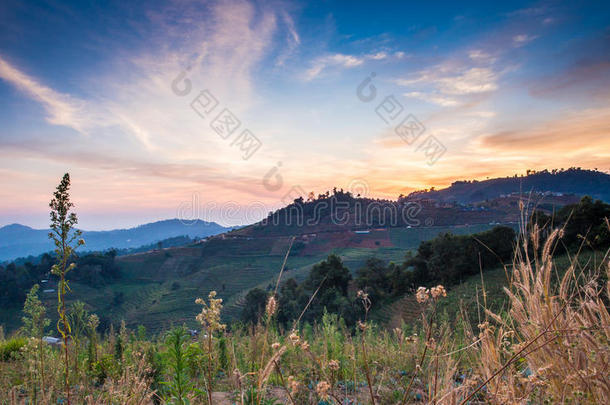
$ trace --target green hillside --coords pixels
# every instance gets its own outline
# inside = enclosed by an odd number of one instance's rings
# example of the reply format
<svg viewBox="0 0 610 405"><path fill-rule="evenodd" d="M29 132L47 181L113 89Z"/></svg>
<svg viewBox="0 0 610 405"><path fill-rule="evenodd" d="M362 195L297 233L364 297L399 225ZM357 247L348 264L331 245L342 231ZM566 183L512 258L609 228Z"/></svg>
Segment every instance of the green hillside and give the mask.
<svg viewBox="0 0 610 405"><path fill-rule="evenodd" d="M116 261L121 270L121 279L97 288L76 282L71 283L72 292L67 295L68 303L80 300L86 303L90 311L99 314L103 321L118 324L122 319L132 328L142 323L150 332L158 332L172 325L185 323L195 328L193 314L199 311L194 298L206 296L212 290L216 290L225 303L223 316L228 320L239 316L246 293L254 287L266 288L274 285L291 237L268 237L232 238L230 233L225 237L215 237L204 242L182 247L158 250L117 257ZM407 251L416 249L421 241L430 239L443 232L467 234L489 229L490 225L390 228L359 234L349 231L320 234L313 238L297 238L287 262L284 278L304 279L313 265L322 261L331 253L338 254L352 272L363 266L367 259L374 256L386 261L402 262ZM0 322L8 331L19 326L21 315L14 309L0 311ZM56 301L55 291L42 294L47 308L53 308ZM43 289L53 289L54 285L46 285Z"/></svg>
<svg viewBox="0 0 610 405"><path fill-rule="evenodd" d="M507 296L504 290L509 284L506 273L504 268L500 266L493 269L486 270L482 275L474 275L467 278L461 283L447 289L447 297L440 301L438 309L440 316L448 320L453 321L459 316L459 312L463 309L474 327L485 317L484 306L496 313L501 313L506 308ZM416 302L415 297L411 295L407 295L393 302L384 305L372 313L372 319L391 328L400 327L401 323L407 324L420 320L422 312L422 306ZM578 262L584 269L587 265L595 267L605 259L606 252L598 251L582 251L578 257ZM566 254L554 257L555 273L558 277L564 274L571 262L570 256ZM483 285L486 293L485 299L483 295Z"/></svg>

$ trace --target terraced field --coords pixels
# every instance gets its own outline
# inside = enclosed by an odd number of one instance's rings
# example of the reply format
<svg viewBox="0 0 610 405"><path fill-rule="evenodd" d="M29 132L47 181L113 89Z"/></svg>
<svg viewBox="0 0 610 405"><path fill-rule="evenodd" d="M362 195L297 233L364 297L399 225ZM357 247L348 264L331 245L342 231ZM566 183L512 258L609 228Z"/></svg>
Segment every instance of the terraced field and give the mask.
<svg viewBox="0 0 610 405"><path fill-rule="evenodd" d="M142 324L151 332L159 332L174 324L185 324L196 328L194 317L201 309L194 301L198 297L205 297L212 290L216 290L225 303L223 314L226 320L238 317L242 308L244 297L251 288L258 287L265 289L274 286L291 237L232 238L229 233L226 238L218 237L203 243L124 256L117 259L122 269L122 278L115 283L96 288L76 283L72 283L72 292L68 294L68 301L83 300L90 310L104 319L117 323L124 319L130 328ZM323 260L331 253L339 255L349 269L354 272L363 265L368 258L375 256L386 261L401 262L408 250L416 249L421 241L432 238L442 232L461 234L477 232L491 228L491 224L472 226L412 228L395 228L372 230L367 234L356 234L350 231L326 233L307 239L300 238L296 240L287 262L284 278L304 279L313 265ZM398 303L378 315L379 320L390 322L412 318L409 311L410 302L407 298L404 303ZM45 298L49 315L54 315L55 293L46 293Z"/></svg>

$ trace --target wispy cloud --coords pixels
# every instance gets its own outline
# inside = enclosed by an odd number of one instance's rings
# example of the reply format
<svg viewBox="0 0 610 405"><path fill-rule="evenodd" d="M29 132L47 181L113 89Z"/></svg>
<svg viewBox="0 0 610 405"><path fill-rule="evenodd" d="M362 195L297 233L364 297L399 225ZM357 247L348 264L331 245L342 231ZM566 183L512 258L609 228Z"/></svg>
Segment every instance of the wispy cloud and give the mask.
<svg viewBox="0 0 610 405"><path fill-rule="evenodd" d="M490 92L498 89L498 81L500 74L490 67L464 67L445 65L439 65L432 68L421 71L411 78L401 78L395 81L400 86L411 87L419 85L424 86L431 86L438 95L445 96L460 96ZM415 95L419 95L419 92L414 92ZM447 97L442 98L449 100Z"/></svg>
<svg viewBox="0 0 610 405"><path fill-rule="evenodd" d="M305 79L309 81L314 79L320 75L325 69L333 67L348 68L352 68L360 65L364 62L364 58L346 54L339 53L335 53L316 58L312 63L310 68L305 73Z"/></svg>
<svg viewBox="0 0 610 405"><path fill-rule="evenodd" d="M489 53L479 49L473 49L468 52L468 55L470 59L476 62L490 64L494 63L497 59L497 57Z"/></svg>
<svg viewBox="0 0 610 405"><path fill-rule="evenodd" d="M239 154L210 129L209 123L199 117L189 106L189 102L204 88L210 89L222 104L241 117L252 109L253 92L256 85L253 73L272 47L279 20L283 21L283 29L295 44L301 43L292 19L280 8L264 8L257 10L249 1L219 1L206 7L188 2L169 3L166 10L155 10L147 15L153 28L148 38L151 45L127 52L118 48L112 70L82 82L88 96L85 100L53 89L40 79L29 75L0 55L0 79L5 80L44 108L49 123L68 127L86 135L95 135L63 147L76 152L65 155L62 148L47 148L48 158L61 154L61 161L66 162L66 155L78 166L86 162L77 158L83 151L98 150L107 156L123 156L126 162L131 159L131 164L108 166L101 158L89 161L119 171L141 168L141 174L148 171L143 162L152 160L167 168L171 163L187 169L192 162L213 167L225 167L225 182L229 178L250 177L261 165L265 168L265 152L261 152L261 158L246 167L241 163ZM188 100L178 97L170 91L172 82L181 71L188 67L193 88ZM256 122L243 122L263 140L266 134L255 131ZM151 175L161 177L167 175L161 170L151 170Z"/></svg>
<svg viewBox="0 0 610 405"><path fill-rule="evenodd" d="M408 92L403 94L404 96L418 99L434 104L445 107L455 106L459 104L455 99L443 96L443 95L429 93L419 92Z"/></svg>
<svg viewBox="0 0 610 405"><path fill-rule="evenodd" d="M519 47L523 46L536 39L538 36L534 35L524 34L519 34L514 36L513 35L512 40L513 46L518 47Z"/></svg>
<svg viewBox="0 0 610 405"><path fill-rule="evenodd" d="M358 55L340 53L326 54L318 57L313 60L304 75L306 81L310 81L320 76L325 70L334 68L337 69L347 69L356 67L361 65L368 61L400 60L407 56L404 52L398 51L391 53L389 51L382 50Z"/></svg>
<svg viewBox="0 0 610 405"><path fill-rule="evenodd" d="M378 52L373 54L367 55L367 58L374 60L383 60L387 58L388 56L388 54L387 53L382 51L383 52Z"/></svg>
<svg viewBox="0 0 610 405"><path fill-rule="evenodd" d="M555 157L560 155L560 159L570 155L582 154L592 158L601 156L610 157L610 139L608 135L610 128L610 108L598 108L594 109L587 109L559 117L551 121L540 124L536 126L523 129L511 129L483 136L479 140L481 147L504 152L515 153L522 155L548 155L552 151Z"/></svg>
<svg viewBox="0 0 610 405"><path fill-rule="evenodd" d="M287 59L291 57L294 53L301 43L300 35L299 35L297 30L293 19L288 13L284 11L281 15L281 20L286 28L286 36L285 34L287 44L286 49L281 52L276 61L276 66L283 66Z"/></svg>
<svg viewBox="0 0 610 405"><path fill-rule="evenodd" d="M29 97L41 104L47 113L47 121L54 125L59 125L69 127L83 134L97 119L93 119L87 111L86 102L73 97L69 95L58 92L44 85L34 78L20 70L0 55L0 78L8 82Z"/></svg>

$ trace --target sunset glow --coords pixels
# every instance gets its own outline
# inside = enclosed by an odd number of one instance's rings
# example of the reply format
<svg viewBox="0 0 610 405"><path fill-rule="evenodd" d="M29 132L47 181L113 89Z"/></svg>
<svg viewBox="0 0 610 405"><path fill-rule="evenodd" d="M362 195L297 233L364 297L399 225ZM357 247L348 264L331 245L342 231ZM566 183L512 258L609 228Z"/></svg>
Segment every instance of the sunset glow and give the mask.
<svg viewBox="0 0 610 405"><path fill-rule="evenodd" d="M423 188L448 186L455 180L510 176L536 170L571 167L610 170L610 4L601 2L543 2L505 5L469 2L414 6L407 3L319 3L295 2L197 1L149 2L136 6L114 1L102 6L8 0L0 4L0 226L15 222L37 227L48 226L48 198L63 173L70 172L81 227L92 230L125 227L174 216L189 203L209 208L194 211L204 219L234 224L256 221L266 210L282 206L292 189L321 193L336 186L380 198L393 198ZM411 145L395 133L396 122L385 123L378 107L390 95L426 129ZM215 117L226 107L241 124L226 138L212 127ZM205 89L217 102L216 108L205 118L191 105ZM446 150L432 165L421 144L431 134ZM240 148L238 137L246 128L262 143L251 156ZM365 102L358 95L358 87L373 73L374 99ZM249 216L226 217L227 204L252 207Z"/></svg>

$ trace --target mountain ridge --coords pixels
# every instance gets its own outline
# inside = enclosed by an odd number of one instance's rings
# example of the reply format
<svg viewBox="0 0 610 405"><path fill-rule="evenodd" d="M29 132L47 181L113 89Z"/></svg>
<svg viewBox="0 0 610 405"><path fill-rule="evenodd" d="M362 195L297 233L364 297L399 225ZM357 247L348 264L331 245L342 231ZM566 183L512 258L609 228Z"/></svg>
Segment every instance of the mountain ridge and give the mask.
<svg viewBox="0 0 610 405"><path fill-rule="evenodd" d="M157 221L128 228L100 231L89 231L83 230L83 237L86 242L84 250L90 251L103 250L114 248L118 249L135 248L157 242L172 237L180 236L199 237L207 237L228 231L233 228L224 227L214 222L209 222L201 220L183 221L175 218ZM53 244L48 238L49 229L37 229L17 223L13 223L0 227L0 261L11 260L22 257L44 253L53 250Z"/></svg>
<svg viewBox="0 0 610 405"><path fill-rule="evenodd" d="M454 202L466 204L497 197L503 194L520 193L527 194L532 191L541 192L568 193L580 195L589 195L595 198L610 202L610 174L595 170L576 168L570 168L566 170L556 170L528 171L527 175L523 176L501 177L483 180L469 180L455 181L447 188L436 190L434 188L412 192L406 198L411 199L425 198L441 202Z"/></svg>

